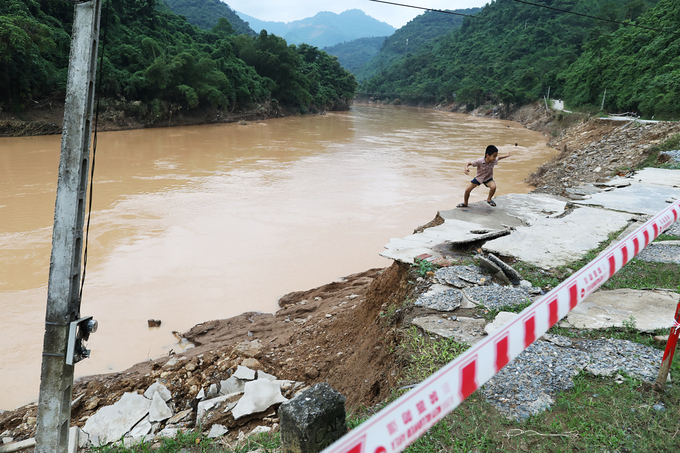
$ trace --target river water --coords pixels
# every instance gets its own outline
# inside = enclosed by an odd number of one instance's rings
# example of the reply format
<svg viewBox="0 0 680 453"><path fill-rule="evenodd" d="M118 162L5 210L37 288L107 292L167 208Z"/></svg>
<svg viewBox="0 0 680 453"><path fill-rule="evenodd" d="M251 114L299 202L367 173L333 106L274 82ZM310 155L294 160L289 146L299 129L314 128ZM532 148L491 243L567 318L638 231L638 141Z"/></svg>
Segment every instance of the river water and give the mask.
<svg viewBox="0 0 680 453"><path fill-rule="evenodd" d="M481 157L487 144L496 144L504 154L509 149L514 155L496 167L497 194L529 192L525 177L555 154L542 135L515 123L416 108L357 105L347 112L267 120L246 125L224 124L100 133L96 163L88 265L81 312L100 321L99 331L89 339L92 357L76 365L76 376L122 370L133 364L181 349L171 331L184 332L199 322L233 316L246 311L276 311L278 298L288 292L305 290L372 267L387 267L391 262L378 255L391 237L403 237L433 218L438 210L450 209L460 202L469 178L462 173L465 162ZM38 394L52 226L61 137L0 138L0 326L5 337L0 355L0 409L10 409L36 399ZM473 192L471 203L487 197L482 187ZM149 330L147 319L162 319L162 327Z"/></svg>

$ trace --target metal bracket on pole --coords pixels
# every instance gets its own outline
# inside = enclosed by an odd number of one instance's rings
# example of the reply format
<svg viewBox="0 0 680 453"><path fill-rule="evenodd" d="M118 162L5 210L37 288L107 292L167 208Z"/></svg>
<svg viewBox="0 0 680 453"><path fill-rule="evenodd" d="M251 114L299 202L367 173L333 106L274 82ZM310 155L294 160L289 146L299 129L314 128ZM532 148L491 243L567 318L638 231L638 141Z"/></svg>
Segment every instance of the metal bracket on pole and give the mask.
<svg viewBox="0 0 680 453"><path fill-rule="evenodd" d="M72 365L84 359L89 357L90 351L84 347L83 342L89 338L90 333L96 332L98 325L97 321L94 320L92 316L86 316L70 323L68 341L66 353L66 365Z"/></svg>
<svg viewBox="0 0 680 453"><path fill-rule="evenodd" d="M74 5L74 16L66 94L62 137L49 274L47 302L36 435L36 453L66 453L68 449L68 439L74 370L74 363L85 357L82 340L90 333L80 327L80 302L81 265L83 250L83 229L86 212L86 198L88 181L91 133L100 18L102 0L92 0ZM72 350L68 347L69 332L76 321ZM67 364L66 355L72 354L71 360Z"/></svg>

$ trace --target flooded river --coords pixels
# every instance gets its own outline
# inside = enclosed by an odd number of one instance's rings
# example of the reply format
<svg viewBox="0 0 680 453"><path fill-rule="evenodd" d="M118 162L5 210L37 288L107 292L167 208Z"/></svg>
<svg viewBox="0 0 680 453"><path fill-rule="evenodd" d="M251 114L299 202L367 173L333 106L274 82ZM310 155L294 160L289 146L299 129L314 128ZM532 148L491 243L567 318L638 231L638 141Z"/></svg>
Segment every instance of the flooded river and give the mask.
<svg viewBox="0 0 680 453"><path fill-rule="evenodd" d="M496 144L503 153L511 148L513 156L496 167L497 194L529 192L525 177L555 154L541 134L524 129L520 124L423 109L356 105L351 111L253 122L247 125L225 124L100 133L96 164L88 266L81 313L99 320L99 331L89 339L93 357L76 365L76 376L122 370L135 363L181 349L171 331L182 332L203 321L229 317L247 311L276 311L278 298L287 292L308 289L369 268L389 266L390 262L378 255L391 237L403 237L433 218L438 210L454 208L470 178L463 175L464 162L481 157L487 144ZM59 137L0 138L0 325L5 339L0 355L0 409L9 409L36 399L38 394L52 226L60 146ZM162 328L149 330L147 319L162 319ZM486 197L484 188L473 191L471 203Z"/></svg>

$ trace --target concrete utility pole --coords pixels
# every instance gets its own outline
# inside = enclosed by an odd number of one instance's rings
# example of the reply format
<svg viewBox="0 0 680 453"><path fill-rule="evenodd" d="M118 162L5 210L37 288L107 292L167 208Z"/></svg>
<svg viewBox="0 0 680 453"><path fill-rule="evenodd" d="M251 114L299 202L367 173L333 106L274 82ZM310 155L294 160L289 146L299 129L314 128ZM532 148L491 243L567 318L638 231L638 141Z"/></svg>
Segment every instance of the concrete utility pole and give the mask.
<svg viewBox="0 0 680 453"><path fill-rule="evenodd" d="M604 106L606 95L606 88L605 88L602 100L601 106L601 110L605 109L604 108Z"/></svg>
<svg viewBox="0 0 680 453"><path fill-rule="evenodd" d="M73 364L88 355L80 343L75 341L75 331L81 328L85 339L88 333L97 327L80 322L80 294L83 230L86 208L85 202L89 168L90 142L101 7L102 0L90 0L89 2L76 4L71 45L63 127L50 266L42 363L35 453L67 453L74 368Z"/></svg>

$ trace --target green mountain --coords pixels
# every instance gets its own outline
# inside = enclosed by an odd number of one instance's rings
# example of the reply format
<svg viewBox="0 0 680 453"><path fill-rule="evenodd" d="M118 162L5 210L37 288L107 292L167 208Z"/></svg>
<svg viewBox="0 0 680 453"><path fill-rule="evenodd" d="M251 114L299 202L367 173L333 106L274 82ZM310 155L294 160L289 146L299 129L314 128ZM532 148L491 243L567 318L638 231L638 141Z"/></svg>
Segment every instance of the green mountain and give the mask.
<svg viewBox="0 0 680 453"><path fill-rule="evenodd" d="M356 83L354 76L342 68L335 58L309 45L292 46L279 37L263 32L256 36L236 35L229 21L222 16L209 32L189 24L186 19L171 12L165 4L156 0L106 0L102 14L102 36L106 33L106 44L100 50L104 56L99 92L113 102L124 102L131 110L129 114L153 120L166 117L170 111L203 107L242 109L261 103L285 106L303 111L311 108L346 109L355 93ZM0 106L20 111L25 103L51 95L63 96L65 91L73 13L72 3L49 0L4 0L0 5Z"/></svg>
<svg viewBox="0 0 680 453"><path fill-rule="evenodd" d="M373 37L369 38L361 38L321 49L331 55L337 56L340 63L344 68L355 74L369 61L377 54L385 41L386 37Z"/></svg>
<svg viewBox="0 0 680 453"><path fill-rule="evenodd" d="M365 80L374 76L394 63L408 53L416 52L424 44L449 33L461 26L463 22L464 16L428 11L417 16L386 39L379 53L356 73L358 80ZM471 8L469 9L453 10L454 13L469 15L473 15L479 12L482 8Z"/></svg>
<svg viewBox="0 0 680 453"><path fill-rule="evenodd" d="M228 20L237 34L246 34L254 36L257 33L249 27L248 23L243 21L227 4L219 0L164 0L173 12L186 18L188 22L203 29L208 30L217 24L219 18L223 17Z"/></svg>
<svg viewBox="0 0 680 453"><path fill-rule="evenodd" d="M330 46L364 37L389 36L396 30L390 25L372 18L359 9L352 9L339 14L328 12L321 12L312 17L288 23L262 21L247 15L240 13L241 18L247 21L254 30L259 31L264 29L271 33L281 36L288 42L294 44L306 43L321 48Z"/></svg>
<svg viewBox="0 0 680 453"><path fill-rule="evenodd" d="M473 18L466 18L460 28L425 44L416 51L399 59L363 84L364 91L383 95L418 98L440 101L447 99L466 103L472 108L486 102L501 102L505 104L521 104L541 98L551 87L551 95L561 97L569 102L568 70L579 58L589 43L599 42L603 44L612 41L612 45L605 47L611 58L619 52L630 53L642 43L625 43L625 36L632 32L629 28L621 29L621 25L572 14L568 14L511 0L497 0L487 6ZM619 21L633 21L678 29L679 0L626 0L619 2L604 0L551 0L551 7ZM650 12L642 17L645 11L658 3L668 15L663 22ZM666 65L678 59L674 44L666 52ZM593 47L592 59L604 59L602 48ZM634 72L631 67L619 66L612 71ZM661 89L669 89L673 81L667 80ZM601 81L602 75L593 73L590 78ZM592 102L592 96L584 96L580 102Z"/></svg>
<svg viewBox="0 0 680 453"><path fill-rule="evenodd" d="M612 34L602 36L589 42L576 62L558 76L558 82L563 88L564 97L572 105L600 105L606 89L604 108L620 112L636 111L647 117L651 116L676 118L680 111L680 33L680 0L661 0L658 5L636 21L640 25L660 30L656 31L641 28L625 27Z"/></svg>

